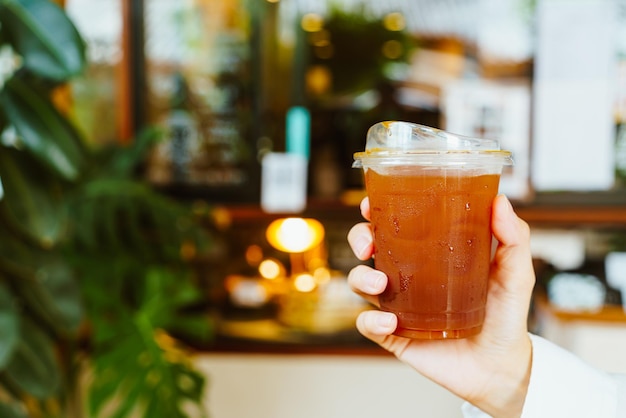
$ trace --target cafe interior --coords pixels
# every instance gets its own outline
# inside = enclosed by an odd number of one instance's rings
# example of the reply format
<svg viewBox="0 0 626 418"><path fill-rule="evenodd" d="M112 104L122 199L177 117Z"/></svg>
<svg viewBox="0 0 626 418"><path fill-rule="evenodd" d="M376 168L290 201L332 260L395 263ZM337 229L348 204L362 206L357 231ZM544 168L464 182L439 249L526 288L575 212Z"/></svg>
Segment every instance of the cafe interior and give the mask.
<svg viewBox="0 0 626 418"><path fill-rule="evenodd" d="M496 139L515 161L503 172L499 187L531 229L531 247L537 279L528 320L529 329L606 371L626 373L626 4L621 0L178 0L39 0L31 2L0 2L0 136L4 152L0 154L2 252L0 268L0 338L0 406L3 417L204 417L221 418L460 417L462 400L418 374L357 332L355 320L362 311L375 308L349 288L347 274L360 263L346 240L349 229L363 220L359 206L366 194L362 170L353 167L354 153L363 151L368 128L381 121L406 121L472 137Z"/></svg>

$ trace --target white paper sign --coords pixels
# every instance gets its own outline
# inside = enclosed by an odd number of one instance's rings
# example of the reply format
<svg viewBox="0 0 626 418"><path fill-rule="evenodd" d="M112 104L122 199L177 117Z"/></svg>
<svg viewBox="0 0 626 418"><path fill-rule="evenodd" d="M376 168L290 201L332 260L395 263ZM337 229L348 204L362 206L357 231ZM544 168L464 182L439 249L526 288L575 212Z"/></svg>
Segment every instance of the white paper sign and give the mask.
<svg viewBox="0 0 626 418"><path fill-rule="evenodd" d="M614 118L614 93L616 89L617 49L616 17L618 13L615 0L539 0L537 7L537 49L535 54L533 128L531 179L534 189L540 191L570 190L575 191L605 190L611 188L614 182L614 167L613 154L615 137Z"/></svg>
<svg viewBox="0 0 626 418"><path fill-rule="evenodd" d="M261 195L261 206L264 211L270 213L295 213L303 211L306 207L307 197L308 160L304 156L294 153L268 153L263 157L262 164Z"/></svg>

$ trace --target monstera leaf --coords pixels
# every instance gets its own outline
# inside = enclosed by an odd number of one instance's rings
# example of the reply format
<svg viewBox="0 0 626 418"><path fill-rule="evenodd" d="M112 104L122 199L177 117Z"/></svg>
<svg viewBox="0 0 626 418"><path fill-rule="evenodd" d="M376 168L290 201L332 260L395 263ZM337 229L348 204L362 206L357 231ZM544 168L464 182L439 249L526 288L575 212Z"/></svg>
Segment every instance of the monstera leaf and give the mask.
<svg viewBox="0 0 626 418"><path fill-rule="evenodd" d="M39 255L36 268L30 280L20 280L16 286L22 297L24 305L28 307L32 314L37 316L41 323L46 324L60 334L76 333L83 318L82 298L79 287L73 272L63 259Z"/></svg>
<svg viewBox="0 0 626 418"><path fill-rule="evenodd" d="M27 319L21 322L21 338L5 370L6 378L23 391L39 399L43 399L53 395L60 386L60 371L54 354L53 343L47 335L31 321Z"/></svg>
<svg viewBox="0 0 626 418"><path fill-rule="evenodd" d="M49 0L0 0L0 24L3 28L4 36L21 57L25 68L41 77L53 80L63 81L81 72L85 66L85 46L83 41L75 27L61 8Z"/></svg>
<svg viewBox="0 0 626 418"><path fill-rule="evenodd" d="M0 203L0 212L5 220L11 224L26 237L44 247L51 247L60 239L64 226L63 206L58 191L59 187L58 180L50 176L27 155L22 152L7 148L0 148L0 178L2 182L4 196Z"/></svg>
<svg viewBox="0 0 626 418"><path fill-rule="evenodd" d="M45 92L40 91L20 75L16 73L4 86L0 93L0 113L4 112L10 124L15 127L21 143L25 149L54 172L66 179L71 180L78 176L83 157L82 141L78 132L54 106Z"/></svg>
<svg viewBox="0 0 626 418"><path fill-rule="evenodd" d="M10 358L19 340L19 333L18 329L19 325L19 316L17 307L9 291L5 285L0 282L0 368L4 367Z"/></svg>
<svg viewBox="0 0 626 418"><path fill-rule="evenodd" d="M91 147L52 100L53 91L85 68L85 44L63 10L52 0L0 0L0 49L20 58L0 80L0 283L0 418L67 418L85 415L73 409L77 405L88 407L94 417L105 411L112 417L139 416L153 418L183 418L198 409L192 416L204 416L202 401L206 378L195 370L183 345L174 335L208 339L211 329L205 315L192 309L202 300L189 265L181 256L182 243L201 251L205 244L203 229L193 222L189 208L159 194L134 176L149 142L136 141L133 146L116 148L104 156ZM74 389L83 383L82 360L87 356L93 379L86 388Z"/></svg>
<svg viewBox="0 0 626 418"><path fill-rule="evenodd" d="M114 314L102 318L98 325L100 336L104 336L104 329L109 327L108 338L94 342L93 373L97 376L90 388L89 405L91 416L100 416L103 409L108 408L117 417L126 417L132 410L138 417L153 418L157 417L178 418L187 418L186 408L200 405L205 386L205 378L193 368L188 356L163 330L177 314L178 310L189 302L198 299L188 280L180 280L179 274L159 269L154 269L145 273L146 277L135 277L136 281L145 281L139 307L124 312L125 307L118 305ZM197 410L193 416L207 416L203 411ZM125 317L125 321L113 320L114 316ZM209 328L205 318L205 328Z"/></svg>
<svg viewBox="0 0 626 418"><path fill-rule="evenodd" d="M0 416L4 418L29 418L27 413L22 406L16 403L12 403L8 404L0 404Z"/></svg>

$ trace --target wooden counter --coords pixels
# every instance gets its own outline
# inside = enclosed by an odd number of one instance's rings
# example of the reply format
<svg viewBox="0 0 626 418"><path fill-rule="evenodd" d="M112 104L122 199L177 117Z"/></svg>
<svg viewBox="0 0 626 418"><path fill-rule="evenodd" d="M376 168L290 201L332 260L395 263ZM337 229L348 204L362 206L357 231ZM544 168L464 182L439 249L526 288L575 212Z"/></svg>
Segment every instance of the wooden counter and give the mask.
<svg viewBox="0 0 626 418"><path fill-rule="evenodd" d="M597 311L572 311L560 309L549 303L546 296L542 293L539 293L533 297L536 311L540 315L547 315L557 320L565 323L570 322L579 322L581 321L595 323L605 323L609 324L622 325L626 327L626 312L622 306L612 305L606 305Z"/></svg>

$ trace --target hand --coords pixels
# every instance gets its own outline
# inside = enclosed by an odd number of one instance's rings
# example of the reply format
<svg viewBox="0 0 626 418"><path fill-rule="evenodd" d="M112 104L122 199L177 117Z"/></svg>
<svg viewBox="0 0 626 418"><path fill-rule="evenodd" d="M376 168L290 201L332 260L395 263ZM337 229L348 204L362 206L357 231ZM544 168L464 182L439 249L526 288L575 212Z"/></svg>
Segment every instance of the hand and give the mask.
<svg viewBox="0 0 626 418"><path fill-rule="evenodd" d="M527 319L531 296L535 281L529 242L530 234L528 225L515 214L506 196L500 195L494 199L492 214L492 231L499 243L491 265L485 319L481 333L465 339L437 340L416 340L392 335L398 323L395 314L374 310L362 311L357 320L357 327L360 333L381 346L431 380L471 403L494 417L519 417L522 411L529 381L532 347L527 328ZM387 278L385 274L364 265L356 266L349 274L348 281L353 290L378 307L378 295L386 288ZM372 230L369 223L364 222L353 226L348 235L348 241L356 256L362 260L370 259L374 250ZM366 197L361 204L361 214L369 221L369 201Z"/></svg>

